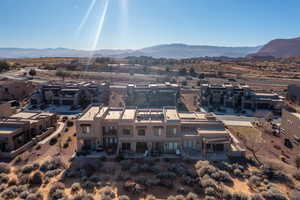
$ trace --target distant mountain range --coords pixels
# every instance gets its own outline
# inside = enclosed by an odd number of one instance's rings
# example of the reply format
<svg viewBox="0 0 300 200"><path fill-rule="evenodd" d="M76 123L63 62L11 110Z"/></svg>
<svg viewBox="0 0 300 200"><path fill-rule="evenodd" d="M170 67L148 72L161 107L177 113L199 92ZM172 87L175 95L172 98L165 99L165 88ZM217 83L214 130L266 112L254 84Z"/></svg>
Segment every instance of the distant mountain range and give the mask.
<svg viewBox="0 0 300 200"><path fill-rule="evenodd" d="M94 51L94 56L103 57L123 58L133 56L146 56L158 58L175 58L180 59L180 58L203 57L218 57L222 56L229 57L245 57L246 55L256 53L262 46L250 47L232 47L210 46L193 45L181 44L162 44L164 45L159 45L136 50L127 49L123 50L103 49ZM92 51L79 50L63 48L49 48L45 49L23 48L0 48L0 58L25 58L48 57L86 57L91 55Z"/></svg>
<svg viewBox="0 0 300 200"><path fill-rule="evenodd" d="M265 57L270 56L278 58L281 57L300 56L300 37L296 38L288 39L276 39L271 41L262 47L257 53L250 55L251 56L258 56Z"/></svg>

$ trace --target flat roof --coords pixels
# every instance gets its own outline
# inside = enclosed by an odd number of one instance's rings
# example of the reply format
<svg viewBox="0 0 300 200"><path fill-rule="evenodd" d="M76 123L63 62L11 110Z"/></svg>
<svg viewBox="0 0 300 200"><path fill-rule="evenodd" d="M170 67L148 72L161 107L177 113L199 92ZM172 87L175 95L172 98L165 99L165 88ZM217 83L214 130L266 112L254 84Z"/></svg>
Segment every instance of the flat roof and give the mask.
<svg viewBox="0 0 300 200"><path fill-rule="evenodd" d="M136 109L125 109L125 110L122 117L123 120L134 120L136 111Z"/></svg>
<svg viewBox="0 0 300 200"><path fill-rule="evenodd" d="M91 107L90 107L88 111L86 113L85 112L83 116L81 116L79 120L93 120L96 114L100 111L100 107L98 106L93 106Z"/></svg>
<svg viewBox="0 0 300 200"><path fill-rule="evenodd" d="M122 110L109 110L105 118L107 120L115 120L120 119L120 118L122 114Z"/></svg>
<svg viewBox="0 0 300 200"><path fill-rule="evenodd" d="M40 113L25 112L21 112L17 113L11 116L11 117L16 118L27 118L28 119L33 117L34 116L38 115Z"/></svg>
<svg viewBox="0 0 300 200"><path fill-rule="evenodd" d="M198 134L227 134L225 135L229 134L227 130L226 129L222 130L218 130L206 129L199 129L197 130Z"/></svg>
<svg viewBox="0 0 300 200"><path fill-rule="evenodd" d="M178 113L179 117L182 119L195 119L198 117L194 114L196 113L190 112L185 112L183 113Z"/></svg>
<svg viewBox="0 0 300 200"><path fill-rule="evenodd" d="M178 114L177 110L175 109L166 109L165 114L167 120L180 120Z"/></svg>

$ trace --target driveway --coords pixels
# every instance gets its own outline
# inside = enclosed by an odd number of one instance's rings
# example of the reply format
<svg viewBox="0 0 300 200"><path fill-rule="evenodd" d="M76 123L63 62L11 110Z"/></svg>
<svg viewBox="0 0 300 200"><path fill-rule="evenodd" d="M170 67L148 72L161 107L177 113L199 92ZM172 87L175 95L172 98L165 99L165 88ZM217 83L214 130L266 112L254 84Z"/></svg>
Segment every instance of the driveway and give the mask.
<svg viewBox="0 0 300 200"><path fill-rule="evenodd" d="M42 140L43 141L38 142L39 145L42 145L49 142L52 138L56 137L59 133L62 133L65 127L65 123L61 122L58 122L58 126L56 130L49 136Z"/></svg>

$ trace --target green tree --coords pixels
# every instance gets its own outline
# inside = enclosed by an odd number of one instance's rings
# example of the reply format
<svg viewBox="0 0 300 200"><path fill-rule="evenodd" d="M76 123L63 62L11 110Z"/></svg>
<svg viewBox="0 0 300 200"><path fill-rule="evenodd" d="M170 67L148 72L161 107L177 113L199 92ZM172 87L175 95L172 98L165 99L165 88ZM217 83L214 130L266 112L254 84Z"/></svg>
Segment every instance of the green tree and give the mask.
<svg viewBox="0 0 300 200"><path fill-rule="evenodd" d="M7 62L3 61L0 61L0 72L8 71L10 67L10 66Z"/></svg>
<svg viewBox="0 0 300 200"><path fill-rule="evenodd" d="M295 163L298 170L300 167L300 154L298 155L297 155L295 159Z"/></svg>
<svg viewBox="0 0 300 200"><path fill-rule="evenodd" d="M196 73L194 68L192 66L189 70L190 75L194 76Z"/></svg>
<svg viewBox="0 0 300 200"><path fill-rule="evenodd" d="M266 115L265 119L267 122L271 122L273 120L273 116L272 112L270 112Z"/></svg>
<svg viewBox="0 0 300 200"><path fill-rule="evenodd" d="M33 77L34 76L36 75L36 70L34 69L30 69L29 74L29 75Z"/></svg>
<svg viewBox="0 0 300 200"><path fill-rule="evenodd" d="M64 82L65 77L69 74L65 71L61 70L57 70L56 72L56 76L58 76L62 78Z"/></svg>

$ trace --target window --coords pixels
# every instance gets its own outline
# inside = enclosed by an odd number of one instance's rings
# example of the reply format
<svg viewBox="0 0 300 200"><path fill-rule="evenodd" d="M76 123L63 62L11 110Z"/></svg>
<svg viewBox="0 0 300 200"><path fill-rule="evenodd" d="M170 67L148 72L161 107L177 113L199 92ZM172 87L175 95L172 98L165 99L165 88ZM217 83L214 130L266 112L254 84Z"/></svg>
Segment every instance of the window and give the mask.
<svg viewBox="0 0 300 200"><path fill-rule="evenodd" d="M130 151L131 149L131 144L129 143L122 143L122 150L125 151Z"/></svg>
<svg viewBox="0 0 300 200"><path fill-rule="evenodd" d="M177 128L172 128L172 135L174 135L174 137L177 133Z"/></svg>
<svg viewBox="0 0 300 200"><path fill-rule="evenodd" d="M90 125L83 125L81 126L82 130L82 133L86 134L90 133Z"/></svg>
<svg viewBox="0 0 300 200"><path fill-rule="evenodd" d="M123 129L123 135L131 135L131 133L130 129Z"/></svg>
<svg viewBox="0 0 300 200"><path fill-rule="evenodd" d="M163 128L161 127L154 127L154 135L157 136L162 136L162 134Z"/></svg>
<svg viewBox="0 0 300 200"><path fill-rule="evenodd" d="M141 136L145 136L145 129L139 129L138 131L138 135Z"/></svg>

